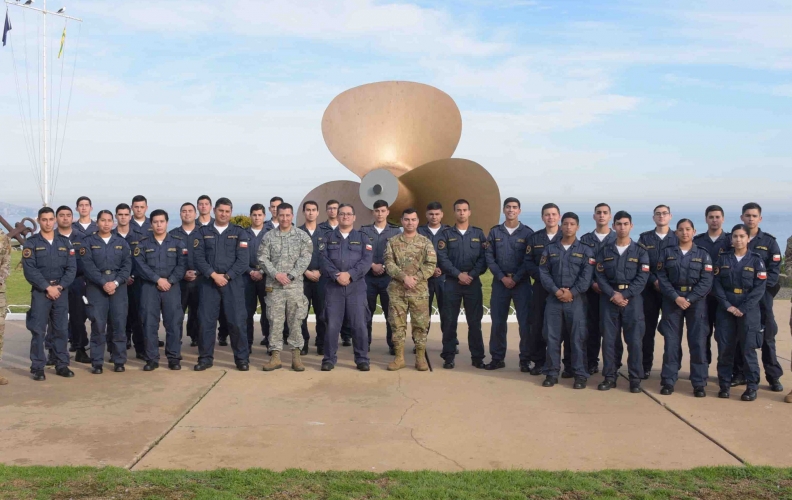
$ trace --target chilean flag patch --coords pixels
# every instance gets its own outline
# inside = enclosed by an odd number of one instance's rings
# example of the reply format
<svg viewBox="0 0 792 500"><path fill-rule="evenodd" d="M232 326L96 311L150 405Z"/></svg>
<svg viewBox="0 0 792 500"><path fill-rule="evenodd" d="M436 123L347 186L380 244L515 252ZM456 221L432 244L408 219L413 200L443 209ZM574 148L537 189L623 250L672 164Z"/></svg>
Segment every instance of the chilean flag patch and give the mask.
<svg viewBox="0 0 792 500"><path fill-rule="evenodd" d="M776 262L780 262L781 260L781 255L779 254L774 254L773 257L773 261Z"/></svg>
<svg viewBox="0 0 792 500"><path fill-rule="evenodd" d="M708 264L707 263L704 267L705 271L710 272L712 272L713 268L713 266Z"/></svg>
<svg viewBox="0 0 792 500"><path fill-rule="evenodd" d="M248 247L248 243L245 241L240 241L240 248L246 248Z"/></svg>
<svg viewBox="0 0 792 500"><path fill-rule="evenodd" d="M650 268L649 265L645 264L643 264L642 267L642 271L645 272L649 272Z"/></svg>
<svg viewBox="0 0 792 500"><path fill-rule="evenodd" d="M766 280L767 277L766 272L762 271L757 273L757 278L762 280Z"/></svg>
<svg viewBox="0 0 792 500"><path fill-rule="evenodd" d="M75 255L75 251L72 247L69 251L70 256L74 256Z"/></svg>
<svg viewBox="0 0 792 500"><path fill-rule="evenodd" d="M369 251L371 251L373 247L371 246L373 245L367 244L366 246L366 250Z"/></svg>
<svg viewBox="0 0 792 500"><path fill-rule="evenodd" d="M596 260L592 258L589 258L589 263L590 265L594 265L596 262Z"/></svg>
<svg viewBox="0 0 792 500"><path fill-rule="evenodd" d="M185 247L183 250L182 248L182 253L183 255L187 255L188 253L188 251Z"/></svg>

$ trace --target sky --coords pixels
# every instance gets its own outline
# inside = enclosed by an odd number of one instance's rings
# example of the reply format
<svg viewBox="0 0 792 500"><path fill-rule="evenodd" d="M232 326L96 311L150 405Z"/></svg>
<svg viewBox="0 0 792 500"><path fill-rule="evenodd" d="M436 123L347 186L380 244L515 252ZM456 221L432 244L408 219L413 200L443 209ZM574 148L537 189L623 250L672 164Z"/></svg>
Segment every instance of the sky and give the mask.
<svg viewBox="0 0 792 500"><path fill-rule="evenodd" d="M746 201L759 201L767 210L788 211L792 182L792 3L785 1L572 1L474 0L403 2L360 0L227 1L169 0L127 2L50 0L47 6L84 19L83 25L68 23L62 83L55 65L53 95L62 152L53 205L72 204L79 195L91 195L95 209L110 207L139 193L148 196L150 206L172 206L203 194L230 197L239 208L277 195L295 203L323 181L358 179L330 154L321 136L321 117L330 100L348 88L382 80L407 80L430 84L449 94L460 108L464 131L454 156L474 160L489 170L499 184L501 197L520 197L524 213L552 200L566 209L588 210L602 200L618 208L649 211L659 202L697 212L712 203L736 207ZM34 207L41 204L19 115L36 118L36 16L11 7L13 59L10 45L0 50L0 201ZM64 21L51 19L48 32L56 54ZM71 69L76 54L76 69L64 140L63 129ZM21 114L13 64L23 96ZM30 115L25 104L32 81Z"/></svg>

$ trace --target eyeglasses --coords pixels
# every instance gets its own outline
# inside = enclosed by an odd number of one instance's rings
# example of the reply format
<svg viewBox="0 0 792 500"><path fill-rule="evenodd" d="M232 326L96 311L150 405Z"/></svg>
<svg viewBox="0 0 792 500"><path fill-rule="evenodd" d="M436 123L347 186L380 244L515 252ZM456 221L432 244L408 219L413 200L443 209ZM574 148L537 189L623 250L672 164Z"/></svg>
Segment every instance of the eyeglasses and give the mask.
<svg viewBox="0 0 792 500"><path fill-rule="evenodd" d="M352 213L339 213L338 216L341 217L351 217L355 215Z"/></svg>

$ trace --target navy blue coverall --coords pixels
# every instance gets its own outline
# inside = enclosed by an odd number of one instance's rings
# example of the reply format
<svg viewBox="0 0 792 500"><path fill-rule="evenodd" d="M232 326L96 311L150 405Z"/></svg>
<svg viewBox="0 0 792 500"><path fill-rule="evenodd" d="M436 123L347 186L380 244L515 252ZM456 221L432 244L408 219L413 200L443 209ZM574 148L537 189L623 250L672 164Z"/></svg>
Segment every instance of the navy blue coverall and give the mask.
<svg viewBox="0 0 792 500"><path fill-rule="evenodd" d="M127 342L126 329L128 310L128 292L127 281L132 273L133 261L130 248L126 240L117 234L112 233L107 243L96 233L85 239L83 248L79 250L84 268L87 283L86 296L88 300L87 313L91 323L90 350L91 362L94 367L102 367L104 352L110 336L110 357L113 364L124 365L127 360ZM117 282L118 286L111 296L103 290L105 283ZM112 329L107 325L112 323Z"/></svg>
<svg viewBox="0 0 792 500"><path fill-rule="evenodd" d="M733 250L721 255L716 265L713 291L719 303L716 319L715 339L718 344L718 379L721 390L729 391L732 378L735 353L740 345L748 390L756 390L760 379L759 367L756 352L763 344L764 339L761 329L761 317L760 304L766 293L768 275L761 255L750 251L738 262ZM744 315L738 318L727 310L734 305Z"/></svg>
<svg viewBox="0 0 792 500"><path fill-rule="evenodd" d="M519 334L519 360L521 366L528 364L530 321L532 290L530 279L523 264L526 254L527 241L534 231L528 226L520 223L511 235L504 224L492 227L489 232L485 254L487 265L493 276L490 306L490 313L492 321L489 348L492 362L503 361L507 351L507 323L510 304L514 301ZM516 285L509 290L501 281L506 276L515 281Z"/></svg>
<svg viewBox="0 0 792 500"><path fill-rule="evenodd" d="M660 286L656 273L661 254L666 247L678 246L678 240L673 231L669 231L665 237L661 240L654 229L641 234L638 243L647 251L651 271L648 282L643 290L643 300L645 331L643 339L642 358L643 370L647 375L651 370L654 358L655 336L659 321L660 312L662 307L662 294L654 285Z"/></svg>
<svg viewBox="0 0 792 500"><path fill-rule="evenodd" d="M326 234L326 245L320 256L322 274L328 279L325 291L325 315L327 322L327 329L324 341L324 357L321 363L337 364L338 337L346 317L352 332L354 359L356 364L369 363L368 350L367 320L370 314L367 301L365 275L370 270L373 256L373 248L368 236L360 231L352 229L345 239L337 227L335 231ZM336 275L342 272L349 273L351 281L347 286L339 285Z"/></svg>
<svg viewBox="0 0 792 500"><path fill-rule="evenodd" d="M340 334L342 340L352 340L352 331L348 319L345 319L342 325ZM332 233L334 229L327 220L318 224L317 228L322 230L323 233ZM322 289L326 289L328 278L327 279L323 273L320 282L319 287ZM338 227L336 224L336 228Z"/></svg>
<svg viewBox="0 0 792 500"><path fill-rule="evenodd" d="M85 349L88 345L88 337L85 322L87 317L86 312L86 308L83 298L86 286L85 282L83 265L81 261L80 250L83 245L83 241L86 235L78 231L72 230L71 234L67 236L75 250L77 268L76 275L74 280L68 289L68 315L69 319L68 332L68 336L69 342L74 349ZM49 353L49 358L54 359L54 352L51 345L50 338L50 333L48 332L45 342L45 346ZM61 234L57 228L56 233Z"/></svg>
<svg viewBox="0 0 792 500"><path fill-rule="evenodd" d="M147 361L158 362L160 358L158 333L161 314L166 332L165 353L169 363L181 361L181 328L183 320L183 311L181 305L181 290L179 284L185 275L187 262L187 249L182 241L166 233L160 244L153 233L150 237L143 239L134 251L139 277L143 280L141 296L141 305ZM171 285L168 291L159 290L157 283L162 277Z"/></svg>
<svg viewBox="0 0 792 500"><path fill-rule="evenodd" d="M429 278L427 282L429 294L429 312L431 317L433 311L432 306L434 299L436 298L437 308L440 318L441 333L443 325L443 317L442 313L443 307L443 291L446 277L444 273L438 276ZM434 235L428 225L423 225L418 227L417 232L431 240L437 254L438 243L442 237L442 232L450 226L443 224L442 223Z"/></svg>
<svg viewBox="0 0 792 500"><path fill-rule="evenodd" d="M68 337L68 289L75 277L77 268L75 251L67 237L54 233L53 242L49 243L41 234L36 234L27 239L23 247L22 262L24 276L31 285L31 305L26 316L26 326L32 335L30 349L31 373L44 370L47 360L45 346L48 324L52 323L51 344L55 356L56 368L67 367L70 361L67 345ZM48 299L46 289L50 286L58 286L62 288L60 296L54 300Z"/></svg>
<svg viewBox="0 0 792 500"><path fill-rule="evenodd" d="M315 346L323 347L326 331L326 323L324 315L325 293L324 287L327 282L322 280L321 276L319 281L315 282L304 277L303 282L304 294L308 300L308 308L313 308L316 319L315 336ZM308 230L304 224L298 228L309 234L311 237L313 245L311 260L307 269L309 271L321 271L321 252L325 247L326 243L325 232L317 226L312 235ZM303 320L301 328L303 337L307 343L309 336L307 317Z"/></svg>
<svg viewBox="0 0 792 500"><path fill-rule="evenodd" d="M245 292L246 326L246 332L248 345L251 350L254 339L254 317L259 303L261 307L261 313L260 324L263 338L268 346L269 332L269 323L266 312L266 275L260 267L258 261L257 255L259 246L264 236L270 229L265 225L257 236L252 229L247 228L249 243L248 251L250 260L249 267L243 275ZM262 273L262 279L258 281L254 281L250 275L250 271L257 271Z"/></svg>
<svg viewBox="0 0 792 500"><path fill-rule="evenodd" d="M681 363L681 345L684 323L687 327L687 339L690 356L690 379L694 388L707 386L708 364L706 357L707 319L707 309L706 298L711 290L713 278L713 264L708 251L694 244L685 255L678 246L665 248L656 267L656 273L663 296L662 313L659 329L664 338L664 352L660 384L674 386L677 381ZM683 310L675 302L678 297L684 297L691 303L687 310Z"/></svg>
<svg viewBox="0 0 792 500"><path fill-rule="evenodd" d="M437 247L439 267L445 275L443 314L445 318L443 329L443 348L441 356L447 362L454 361L457 344L457 330L459 313L463 302L468 328L468 343L473 362L482 362L485 356L481 324L483 313L482 283L479 276L486 271L486 257L485 252L486 238L481 228L469 226L463 235L456 226L451 226L444 230ZM458 278L464 271L473 279L470 285L459 284Z"/></svg>
<svg viewBox="0 0 792 500"><path fill-rule="evenodd" d="M187 257L185 273L188 271L196 271L196 277L193 281L189 281L182 279L179 284L180 291L182 312L187 314L187 323L186 327L187 335L193 342L197 343L200 332L198 320L199 298L199 290L200 282L203 278L197 270L194 260L194 243L197 233L197 226L188 235L184 229L180 226L170 231L169 234L173 237L182 241L187 251ZM184 328L183 322L180 325L180 337L181 339Z"/></svg>
<svg viewBox="0 0 792 500"><path fill-rule="evenodd" d="M136 265L133 258L133 264L131 276L134 280L127 290L128 300L128 310L126 327L127 345L132 344L137 354L145 357L145 349L143 333L142 319L140 313L140 296L142 288L142 280L136 279ZM128 244L132 253L143 238L150 234L149 230L150 226L146 229L145 233L141 230L139 225L130 223L129 227L130 231L123 237ZM116 228L111 232L120 236ZM109 331L113 328L113 324L109 324Z"/></svg>
<svg viewBox="0 0 792 500"><path fill-rule="evenodd" d="M561 243L561 238L547 246L543 252L539 265L540 281L547 294L544 318L544 339L547 346L546 360L543 371L545 375L557 378L561 368L561 346L562 338L567 337L570 344L572 372L576 378L588 379L587 354L586 303L585 294L591 284L595 261L594 255L590 247L576 239L567 250ZM554 295L562 288L568 289L574 298L572 302L562 302Z"/></svg>
<svg viewBox="0 0 792 500"><path fill-rule="evenodd" d="M694 236L693 241L697 246L705 249L710 255L713 266L718 260L719 256L731 248L731 234L724 232L713 242L707 233L705 232ZM712 356L711 343L714 331L718 302L711 289L706 299L707 305L707 311L708 327L706 343L706 357L708 366L712 361Z"/></svg>
<svg viewBox="0 0 792 500"><path fill-rule="evenodd" d="M365 278L367 289L367 300L370 316L367 322L368 341L371 345L373 316L375 312L378 298L386 321L386 341L389 348L393 348L391 325L388 321L389 297L387 289L392 277L383 271L382 275L376 275L370 268ZM373 257L372 264L384 264L384 257L388 240L392 237L402 233L399 227L388 223L380 234L373 224L362 226L360 230L370 238L373 249Z"/></svg>
<svg viewBox="0 0 792 500"><path fill-rule="evenodd" d="M214 360L215 336L215 328L222 308L226 318L236 365L249 363L249 348L246 333L246 317L244 280L243 276L250 268L248 232L240 226L229 223L221 235L213 224L204 226L199 229L195 254L195 265L206 279L201 282L199 322L202 334L199 338L199 364L212 365ZM224 275L229 282L220 288L210 276L214 273Z"/></svg>
<svg viewBox="0 0 792 500"><path fill-rule="evenodd" d="M539 272L539 262L546 247L557 238L561 238L560 228L552 240L548 238L546 228L533 233L528 239L525 258L523 262L524 272L533 279L532 289L533 293L531 304L531 324L527 346L527 362L533 362L535 366L544 367L546 360L546 346L543 333L544 319L544 313L547 293L541 283ZM565 366L565 371L569 368Z"/></svg>
<svg viewBox="0 0 792 500"><path fill-rule="evenodd" d="M601 348L602 334L600 327L600 304L601 294L593 286L586 292L587 309L587 365L590 371L593 371L599 367L599 357ZM595 231L587 233L580 237L580 241L590 247L594 256L596 256L603 245L611 244L615 242L616 238L616 232L612 230L605 237L601 242ZM617 370L621 365L621 360L623 356L623 342L619 337L615 346L615 355ZM592 275L592 284L597 283Z"/></svg>
<svg viewBox="0 0 792 500"><path fill-rule="evenodd" d="M617 337L623 332L624 340L627 345L629 378L631 383L640 381L644 375L642 360L642 344L645 326L643 305L641 293L646 285L650 275L649 258L645 248L632 241L620 256L615 242L602 247L596 258L597 264L595 276L603 296L600 302L601 327L603 334L603 375L607 381L616 381L616 371L615 346ZM618 292L628 301L627 307L620 307L609 300Z"/></svg>

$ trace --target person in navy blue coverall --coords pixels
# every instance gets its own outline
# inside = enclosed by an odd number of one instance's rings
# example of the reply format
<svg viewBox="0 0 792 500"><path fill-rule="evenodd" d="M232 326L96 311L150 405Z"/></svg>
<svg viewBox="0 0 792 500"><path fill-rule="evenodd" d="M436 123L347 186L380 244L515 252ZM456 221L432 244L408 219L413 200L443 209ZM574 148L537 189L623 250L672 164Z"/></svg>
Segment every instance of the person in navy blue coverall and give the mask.
<svg viewBox="0 0 792 500"><path fill-rule="evenodd" d="M173 237L182 241L187 251L187 260L184 278L179 282L182 312L188 314L186 327L187 335L191 340L190 346L196 348L199 334L198 319L200 274L195 267L194 258L194 240L197 234L196 215L196 206L189 202L185 202L180 208L181 225L171 230L169 234ZM180 325L180 339L184 328L183 321Z"/></svg>

